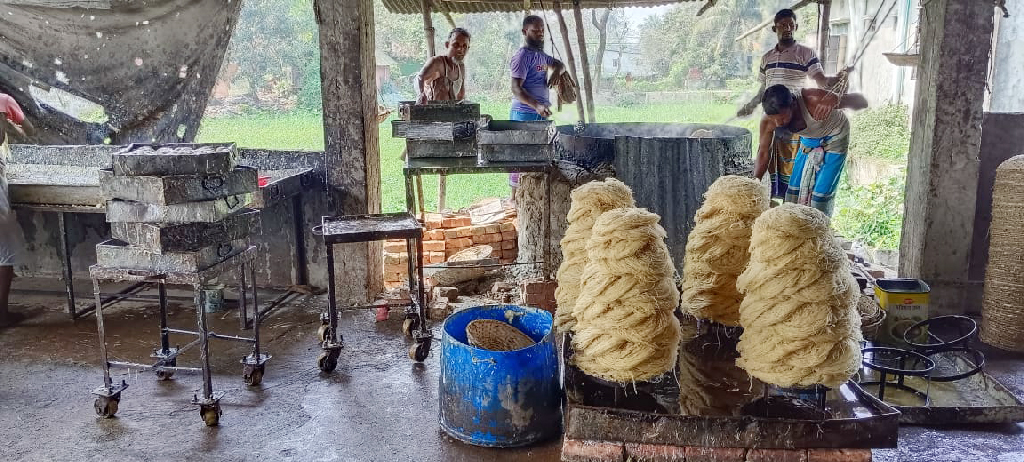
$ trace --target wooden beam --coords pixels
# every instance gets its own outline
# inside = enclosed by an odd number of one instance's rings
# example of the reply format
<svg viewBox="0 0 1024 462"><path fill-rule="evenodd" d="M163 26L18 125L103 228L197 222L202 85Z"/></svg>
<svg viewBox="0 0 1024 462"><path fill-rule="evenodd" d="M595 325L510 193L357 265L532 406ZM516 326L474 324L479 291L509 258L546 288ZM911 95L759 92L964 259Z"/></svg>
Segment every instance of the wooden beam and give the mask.
<svg viewBox="0 0 1024 462"><path fill-rule="evenodd" d="M379 213L381 204L380 189L380 167L375 79L375 57L373 0L350 0L343 9L332 0L314 0L313 6L319 30L326 169L328 186L329 211L334 215ZM382 246L379 242L338 245L334 246L336 269L334 284L337 289L337 299L343 303L365 303L382 290Z"/></svg>
<svg viewBox="0 0 1024 462"><path fill-rule="evenodd" d="M457 26L450 12L446 10L442 12L442 13L449 25L454 30Z"/></svg>
<svg viewBox="0 0 1024 462"><path fill-rule="evenodd" d="M421 0L421 4L427 50L427 59L429 59L436 55L435 38L435 31L432 24L431 11L432 11L431 0Z"/></svg>
<svg viewBox="0 0 1024 462"><path fill-rule="evenodd" d="M821 63L822 67L824 67L827 61L830 30L829 20L830 21L831 0L821 0L821 13L819 19L819 30L818 57Z"/></svg>
<svg viewBox="0 0 1024 462"><path fill-rule="evenodd" d="M556 0L552 3L552 7L558 20L560 31L563 41L563 45L565 49L566 64L573 80L578 83L580 82L577 76L575 56L571 46L568 30L561 8L560 1ZM578 112L578 120L581 122L586 122L586 117L582 95L577 95L577 100L575 104Z"/></svg>
<svg viewBox="0 0 1024 462"><path fill-rule="evenodd" d="M574 15L576 26L577 39L579 44L579 50L581 58L587 109L589 123L594 123L596 122L593 98L593 93L590 68L584 33L584 25L579 0L574 0L573 5ZM581 97L577 99L582 101L582 94Z"/></svg>

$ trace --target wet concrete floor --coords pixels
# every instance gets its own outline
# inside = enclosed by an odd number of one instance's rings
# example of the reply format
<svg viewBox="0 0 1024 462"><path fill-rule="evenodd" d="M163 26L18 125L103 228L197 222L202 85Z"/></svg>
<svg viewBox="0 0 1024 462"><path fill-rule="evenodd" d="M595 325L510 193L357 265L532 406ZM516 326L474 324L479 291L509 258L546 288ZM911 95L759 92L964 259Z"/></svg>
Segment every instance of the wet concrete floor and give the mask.
<svg viewBox="0 0 1024 462"><path fill-rule="evenodd" d="M316 368L318 315L325 305L324 297L306 297L276 310L265 323L261 334L267 351L272 355L261 387L246 387L238 360L248 353L248 344L215 340L210 344L215 389L225 391L220 427L205 427L190 400L202 388L200 375L177 373L171 381L157 381L153 373L114 368L114 379L128 381L116 419L97 418L90 392L102 383L94 316L72 321L66 315L58 281L16 280L15 288L40 290L13 294L13 309L29 315L19 327L0 329L0 461L101 460L134 461L190 460L245 461L559 461L560 444L557 440L522 449L486 449L469 446L442 435L437 422L438 344L424 364L414 364L407 356L408 341L400 333L400 316L378 324L370 311L343 312L340 325L345 342L336 372L324 375ZM994 462L1024 461L1024 425L958 427L902 427L898 449L876 450L874 460L913 462L951 461ZM155 302L121 302L104 311L111 360L146 362L159 341L157 312ZM991 354L987 370L1020 396L1024 394L1024 355ZM170 326L194 330L196 315L186 291L171 291ZM236 310L210 315L211 328L219 333L238 334ZM198 365L198 352L193 350L179 358L179 365ZM175 336L171 344L185 344L190 338Z"/></svg>

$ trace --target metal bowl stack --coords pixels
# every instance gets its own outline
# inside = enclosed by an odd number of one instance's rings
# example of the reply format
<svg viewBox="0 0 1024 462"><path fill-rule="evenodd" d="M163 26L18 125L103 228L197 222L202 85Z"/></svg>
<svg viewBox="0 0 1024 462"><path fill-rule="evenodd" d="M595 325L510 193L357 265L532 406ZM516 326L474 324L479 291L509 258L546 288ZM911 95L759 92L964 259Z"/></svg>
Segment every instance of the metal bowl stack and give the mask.
<svg viewBox="0 0 1024 462"><path fill-rule="evenodd" d="M182 273L199 272L248 249L248 236L260 229L259 211L247 208L259 189L256 169L237 165L238 155L234 144L133 144L113 155L112 168L100 170L100 187L106 203L106 217L111 226L112 239L97 245L97 265L116 268Z"/></svg>

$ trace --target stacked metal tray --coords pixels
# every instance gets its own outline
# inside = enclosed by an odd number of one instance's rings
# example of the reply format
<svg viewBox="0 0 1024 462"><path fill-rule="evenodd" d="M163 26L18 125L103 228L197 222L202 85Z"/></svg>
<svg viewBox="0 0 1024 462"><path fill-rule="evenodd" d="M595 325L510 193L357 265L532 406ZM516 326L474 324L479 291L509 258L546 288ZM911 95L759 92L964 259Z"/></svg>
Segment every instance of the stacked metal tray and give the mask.
<svg viewBox="0 0 1024 462"><path fill-rule="evenodd" d="M112 239L97 245L97 264L106 267L180 273L199 272L248 249L248 236L260 230L259 211L248 208L259 190L257 170L237 165L238 155L234 144L134 144L113 155L112 168L100 170L100 187L107 205L106 218L111 224Z"/></svg>
<svg viewBox="0 0 1024 462"><path fill-rule="evenodd" d="M476 134L480 113L479 104L464 102L432 102L420 105L407 101L400 103L401 120L392 120L392 136L396 138L405 138L408 158L477 157Z"/></svg>

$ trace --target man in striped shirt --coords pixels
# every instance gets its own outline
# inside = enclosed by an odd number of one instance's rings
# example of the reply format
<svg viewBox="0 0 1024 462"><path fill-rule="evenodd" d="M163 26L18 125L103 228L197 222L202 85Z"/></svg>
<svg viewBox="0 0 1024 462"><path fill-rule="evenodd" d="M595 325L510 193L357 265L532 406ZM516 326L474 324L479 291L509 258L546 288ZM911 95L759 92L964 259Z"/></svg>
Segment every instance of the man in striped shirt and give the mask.
<svg viewBox="0 0 1024 462"><path fill-rule="evenodd" d="M766 88L776 85L784 85L797 95L805 85L808 77L814 80L819 87L828 87L835 84L836 78L826 76L820 62L813 49L796 42L793 35L798 28L796 14L790 9L782 9L775 15L772 30L777 34L778 44L766 53L761 60L759 76L760 87L755 97L738 111L737 116L742 117L749 116L760 103ZM772 197L784 198L787 191L793 165L800 142L800 137L781 128L775 132L768 170L770 174L772 187Z"/></svg>

